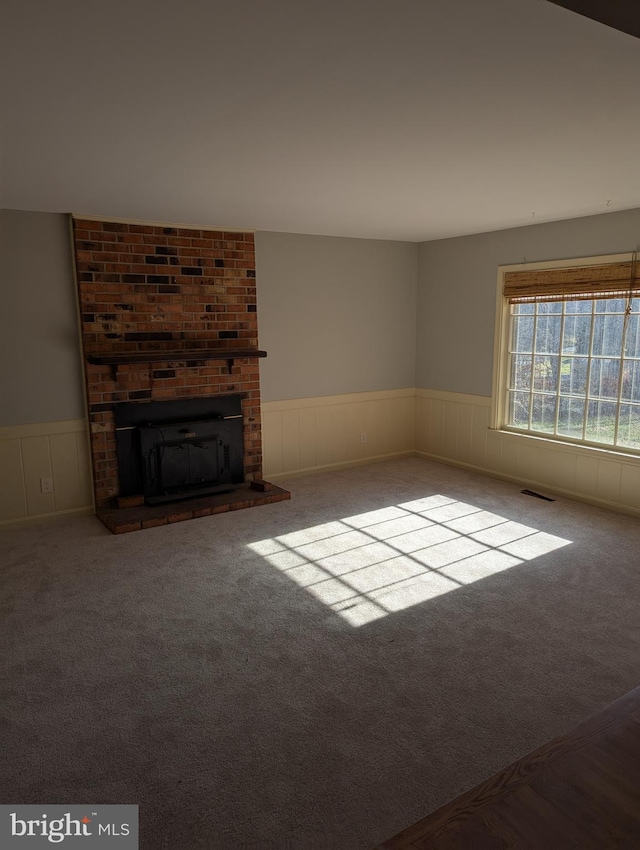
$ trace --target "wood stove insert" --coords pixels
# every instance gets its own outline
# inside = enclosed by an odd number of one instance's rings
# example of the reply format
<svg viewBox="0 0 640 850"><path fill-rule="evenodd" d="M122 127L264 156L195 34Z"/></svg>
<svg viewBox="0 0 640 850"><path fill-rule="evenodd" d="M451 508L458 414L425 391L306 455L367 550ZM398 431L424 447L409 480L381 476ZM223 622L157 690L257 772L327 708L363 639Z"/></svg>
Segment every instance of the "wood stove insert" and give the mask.
<svg viewBox="0 0 640 850"><path fill-rule="evenodd" d="M120 492L121 496L143 494L147 504L158 504L213 493L230 491L243 481L243 439L242 394L142 403L124 403L115 405L116 438Z"/></svg>

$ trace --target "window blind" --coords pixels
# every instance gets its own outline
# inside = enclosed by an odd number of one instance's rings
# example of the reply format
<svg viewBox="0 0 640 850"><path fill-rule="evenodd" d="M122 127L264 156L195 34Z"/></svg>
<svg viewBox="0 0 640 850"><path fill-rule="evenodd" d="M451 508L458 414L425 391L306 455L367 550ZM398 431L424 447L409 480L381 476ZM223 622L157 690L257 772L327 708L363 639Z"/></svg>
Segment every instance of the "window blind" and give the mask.
<svg viewBox="0 0 640 850"><path fill-rule="evenodd" d="M635 254L632 260L624 262L589 266L505 272L503 294L512 304L527 301L601 299L628 297L632 295L640 296L640 273L636 268Z"/></svg>

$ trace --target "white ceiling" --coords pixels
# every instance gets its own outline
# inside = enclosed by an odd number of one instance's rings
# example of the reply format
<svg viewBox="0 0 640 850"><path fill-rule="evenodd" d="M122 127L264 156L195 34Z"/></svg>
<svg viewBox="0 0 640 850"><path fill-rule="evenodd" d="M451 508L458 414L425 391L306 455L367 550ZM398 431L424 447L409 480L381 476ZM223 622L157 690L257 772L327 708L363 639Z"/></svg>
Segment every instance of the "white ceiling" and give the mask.
<svg viewBox="0 0 640 850"><path fill-rule="evenodd" d="M3 106L3 207L267 230L405 240L425 240L640 206L639 40L541 0L251 0L221 3L216 0L8 0L3 12L5 102Z"/></svg>

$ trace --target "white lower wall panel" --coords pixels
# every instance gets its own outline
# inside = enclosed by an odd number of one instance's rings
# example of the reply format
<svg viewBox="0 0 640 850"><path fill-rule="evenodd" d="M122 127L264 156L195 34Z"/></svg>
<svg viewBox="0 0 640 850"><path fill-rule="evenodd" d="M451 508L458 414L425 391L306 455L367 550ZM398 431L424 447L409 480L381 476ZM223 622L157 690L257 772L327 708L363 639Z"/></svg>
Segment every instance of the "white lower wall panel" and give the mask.
<svg viewBox="0 0 640 850"><path fill-rule="evenodd" d="M548 469L549 482L552 486L574 492L578 491L577 484L577 465L578 457L572 453L555 452L553 462Z"/></svg>
<svg viewBox="0 0 640 850"><path fill-rule="evenodd" d="M92 508L91 477L86 425L83 419L62 422L40 423L21 426L7 426L0 429L0 523L14 522L31 518L78 511L87 511ZM42 478L52 478L54 490L50 493L42 493L41 482Z"/></svg>
<svg viewBox="0 0 640 850"><path fill-rule="evenodd" d="M490 398L448 392L407 389L268 402L262 404L264 476L275 478L300 472L349 466L384 458L418 453L446 461L605 506L640 514L640 458L606 450L596 450L489 429ZM31 518L92 509L91 473L85 421L69 421L0 428L0 524ZM53 477L53 494L41 493L41 478Z"/></svg>
<svg viewBox="0 0 640 850"><path fill-rule="evenodd" d="M447 456L447 451L445 443L445 414L446 404L440 399L433 399L431 407L431 441L436 452Z"/></svg>
<svg viewBox="0 0 640 850"><path fill-rule="evenodd" d="M640 514L640 458L604 449L591 449L550 440L488 429L491 399L487 397L416 389L416 448L419 453L517 481L610 507Z"/></svg>
<svg viewBox="0 0 640 850"><path fill-rule="evenodd" d="M487 461L487 437L489 425L489 407L474 405L470 405L472 412L471 458L471 464L482 467L486 465Z"/></svg>
<svg viewBox="0 0 640 850"><path fill-rule="evenodd" d="M456 404L457 447L461 460L467 463L472 463L472 445L473 423L473 407L462 404Z"/></svg>
<svg viewBox="0 0 640 850"><path fill-rule="evenodd" d="M640 467L622 466L620 486L620 498L623 504L629 505L640 509Z"/></svg>
<svg viewBox="0 0 640 850"><path fill-rule="evenodd" d="M86 432L82 430L63 434L53 434L49 438L56 507L57 511L67 511L92 504L92 491L89 471L90 467L90 457Z"/></svg>
<svg viewBox="0 0 640 850"><path fill-rule="evenodd" d="M597 486L598 476L598 459L590 457L578 457L576 463L576 491L582 493L586 496L596 498L598 490Z"/></svg>
<svg viewBox="0 0 640 850"><path fill-rule="evenodd" d="M317 465L317 453L316 448L317 436L315 409L310 408L296 410L299 423L300 444L299 467L303 469L312 468Z"/></svg>
<svg viewBox="0 0 640 850"><path fill-rule="evenodd" d="M501 471L503 467L503 443L495 432L488 430L488 424L485 436L485 456L486 458L485 463L480 463L478 467L496 471Z"/></svg>
<svg viewBox="0 0 640 850"><path fill-rule="evenodd" d="M598 496L608 501L614 501L618 499L620 495L621 473L621 464L616 462L600 460L598 464Z"/></svg>
<svg viewBox="0 0 640 850"><path fill-rule="evenodd" d="M283 411L281 420L282 434L282 462L285 467L300 467L300 421L295 411Z"/></svg>
<svg viewBox="0 0 640 850"><path fill-rule="evenodd" d="M415 389L405 389L269 402L262 402L264 477L276 477L303 471L352 465L390 456L413 453L415 445ZM361 434L366 434L366 442L361 441Z"/></svg>
<svg viewBox="0 0 640 850"><path fill-rule="evenodd" d="M21 441L17 438L0 440L0 468L2 472L0 476L0 520L7 521L17 520L27 515L27 500L22 460Z"/></svg>

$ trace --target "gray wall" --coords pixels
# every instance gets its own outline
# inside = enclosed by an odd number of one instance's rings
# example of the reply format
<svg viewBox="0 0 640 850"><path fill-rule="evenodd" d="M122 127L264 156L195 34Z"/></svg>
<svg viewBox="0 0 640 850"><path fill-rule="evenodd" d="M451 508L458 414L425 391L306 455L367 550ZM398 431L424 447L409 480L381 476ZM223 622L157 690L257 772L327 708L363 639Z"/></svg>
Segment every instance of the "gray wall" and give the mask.
<svg viewBox="0 0 640 850"><path fill-rule="evenodd" d="M260 232L256 236L256 254L259 338L260 347L268 351L268 357L261 361L261 386L263 401L409 387L415 385L416 293L418 245L411 243Z"/></svg>
<svg viewBox="0 0 640 850"><path fill-rule="evenodd" d="M259 340L270 356L261 362L262 397L271 400L407 387L415 385L417 244L272 233L256 233ZM60 214L4 210L0 212L3 308L0 314L0 336L3 352L0 383L0 426L82 418L85 414L81 385L80 360L68 218Z"/></svg>
<svg viewBox="0 0 640 850"><path fill-rule="evenodd" d="M640 247L640 209L420 244L261 232L256 234L259 338L269 357L261 362L263 399L274 400L416 386L489 396L491 389L497 265L511 263L568 258L629 251ZM0 319L2 350L0 389L0 426L80 418L84 415L68 221L62 214L0 210L0 249L3 303ZM416 349L416 298L418 312Z"/></svg>
<svg viewBox="0 0 640 850"><path fill-rule="evenodd" d="M66 215L6 210L0 212L0 270L2 290L2 309L0 313L0 335L2 355L0 365L0 426L25 424L82 418L84 414L77 324L68 219Z"/></svg>
<svg viewBox="0 0 640 850"><path fill-rule="evenodd" d="M497 275L499 265L627 252L640 248L640 209L626 211L424 243L419 246L418 297L418 321L416 386L424 388L490 396L492 391L492 374Z"/></svg>

